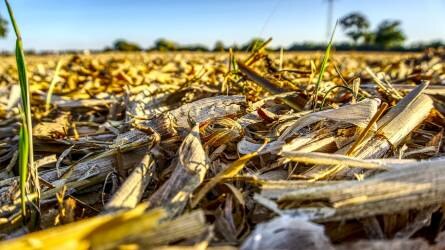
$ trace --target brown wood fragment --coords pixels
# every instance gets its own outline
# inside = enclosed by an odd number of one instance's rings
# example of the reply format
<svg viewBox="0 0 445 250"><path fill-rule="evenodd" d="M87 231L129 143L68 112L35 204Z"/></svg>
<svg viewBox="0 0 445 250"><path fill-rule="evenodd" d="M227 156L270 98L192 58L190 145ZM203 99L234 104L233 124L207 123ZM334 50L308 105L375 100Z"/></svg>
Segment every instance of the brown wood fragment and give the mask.
<svg viewBox="0 0 445 250"><path fill-rule="evenodd" d="M177 157L173 162L175 167L173 172L169 179L149 198L149 207L162 207L166 209L172 217L182 212L194 191L202 182L209 167L209 166L206 154L202 145L199 133L199 125L196 125L182 143L178 151Z"/></svg>
<svg viewBox="0 0 445 250"><path fill-rule="evenodd" d="M129 177L125 181L122 185L106 205L105 210L111 211L119 209L130 208L134 208L139 202L147 186L150 181L155 163L151 155L148 154L143 157L141 161L134 169Z"/></svg>

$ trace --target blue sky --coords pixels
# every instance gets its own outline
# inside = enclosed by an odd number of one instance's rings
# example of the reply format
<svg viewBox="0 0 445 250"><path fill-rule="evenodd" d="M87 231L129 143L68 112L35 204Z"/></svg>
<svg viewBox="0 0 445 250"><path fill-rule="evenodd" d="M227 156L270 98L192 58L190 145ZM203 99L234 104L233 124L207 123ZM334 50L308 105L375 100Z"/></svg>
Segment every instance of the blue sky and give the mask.
<svg viewBox="0 0 445 250"><path fill-rule="evenodd" d="M163 37L171 39L183 44L200 43L211 46L218 40L222 40L225 44L243 43L253 37L274 37L273 46L287 46L293 42L312 41L326 41L326 24L327 0L173 0L144 1L140 0L10 0L23 34L24 44L27 49L45 50L52 49L101 49L110 44L117 38L124 38L138 43L144 47L150 47L157 38ZM338 18L353 11L359 11L367 15L374 29L382 19L397 19L402 21L403 29L409 39L408 43L414 41L445 40L445 0L336 0L334 4L334 18ZM6 39L0 39L0 50L10 50L15 45L11 31ZM0 15L7 18L5 5L0 0ZM335 41L341 41L347 39L339 29Z"/></svg>

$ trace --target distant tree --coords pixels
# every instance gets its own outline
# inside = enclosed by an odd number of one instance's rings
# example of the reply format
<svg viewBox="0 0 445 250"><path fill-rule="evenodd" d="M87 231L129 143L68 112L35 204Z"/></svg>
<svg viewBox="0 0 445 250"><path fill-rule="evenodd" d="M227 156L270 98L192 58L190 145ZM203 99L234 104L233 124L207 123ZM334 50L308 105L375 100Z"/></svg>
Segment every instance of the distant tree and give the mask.
<svg viewBox="0 0 445 250"><path fill-rule="evenodd" d="M235 43L233 45L228 48L230 48L234 51L240 51L241 49L239 45Z"/></svg>
<svg viewBox="0 0 445 250"><path fill-rule="evenodd" d="M396 21L384 20L378 27L376 32L375 33L375 43L380 46L386 49L392 47L401 46L405 40L406 38L405 34L403 32L400 27L401 23L400 21Z"/></svg>
<svg viewBox="0 0 445 250"><path fill-rule="evenodd" d="M191 51L209 51L208 47L204 45L200 44L193 44L191 45L182 46L181 45L180 50Z"/></svg>
<svg viewBox="0 0 445 250"><path fill-rule="evenodd" d="M173 51L177 50L178 46L175 42L165 39L162 38L155 41L155 49L159 51Z"/></svg>
<svg viewBox="0 0 445 250"><path fill-rule="evenodd" d="M218 52L223 52L225 50L224 43L221 41L217 41L214 46L213 51Z"/></svg>
<svg viewBox="0 0 445 250"><path fill-rule="evenodd" d="M258 46L262 45L265 41L264 39L258 38L254 38L252 39L241 47L241 50L244 51L251 51L255 50Z"/></svg>
<svg viewBox="0 0 445 250"><path fill-rule="evenodd" d="M428 45L427 43L426 47L434 48L438 48L443 47L445 46L445 43L443 41L439 40L435 40L431 41Z"/></svg>
<svg viewBox="0 0 445 250"><path fill-rule="evenodd" d="M140 51L142 50L140 46L135 43L129 42L125 40L121 39L117 40L113 43L113 49L119 51Z"/></svg>
<svg viewBox="0 0 445 250"><path fill-rule="evenodd" d="M0 16L0 38L2 38L6 37L8 29L7 30L7 26L8 22Z"/></svg>
<svg viewBox="0 0 445 250"><path fill-rule="evenodd" d="M375 42L375 33L373 32L365 32L363 36L363 40L365 45L373 45Z"/></svg>
<svg viewBox="0 0 445 250"><path fill-rule="evenodd" d="M355 46L356 46L360 38L364 38L365 42L370 42L370 37L369 36L371 33L367 31L370 25L369 22L366 17L362 14L357 12L355 12L348 15L347 15L340 19L340 24L342 28L346 31L346 35L351 38Z"/></svg>
<svg viewBox="0 0 445 250"><path fill-rule="evenodd" d="M305 42L301 43L295 43L289 46L288 49L288 50L293 51L300 51L321 50L327 46L323 43L324 44L311 42Z"/></svg>
<svg viewBox="0 0 445 250"><path fill-rule="evenodd" d="M25 54L28 55L36 55L37 53L35 50L31 49L27 49L26 51L25 49ZM54 51L50 51L53 53L54 53Z"/></svg>

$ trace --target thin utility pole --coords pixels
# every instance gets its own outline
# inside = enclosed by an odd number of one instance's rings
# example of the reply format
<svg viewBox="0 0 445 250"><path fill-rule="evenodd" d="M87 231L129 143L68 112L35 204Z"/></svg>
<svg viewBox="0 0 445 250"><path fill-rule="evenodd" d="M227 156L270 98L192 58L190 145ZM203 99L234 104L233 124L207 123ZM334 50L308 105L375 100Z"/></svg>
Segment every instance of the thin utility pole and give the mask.
<svg viewBox="0 0 445 250"><path fill-rule="evenodd" d="M326 0L328 1L327 18L327 24L326 35L326 39L329 40L332 29L332 25L333 19L332 21L333 15L333 4L334 0Z"/></svg>

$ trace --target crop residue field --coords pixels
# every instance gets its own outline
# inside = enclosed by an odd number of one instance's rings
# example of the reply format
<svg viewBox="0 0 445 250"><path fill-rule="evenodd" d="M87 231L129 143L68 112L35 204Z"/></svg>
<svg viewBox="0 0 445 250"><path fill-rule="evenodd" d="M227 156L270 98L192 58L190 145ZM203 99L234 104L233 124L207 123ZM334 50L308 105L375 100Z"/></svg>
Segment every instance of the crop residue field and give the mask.
<svg viewBox="0 0 445 250"><path fill-rule="evenodd" d="M21 113L17 107L20 97L15 58L5 56L0 59L0 232L7 241L0 243L2 249L107 249L138 246L142 249L177 246L199 248L240 246L244 249L288 249L289 245L301 249L370 249L374 247L427 247L431 244L445 244L443 231L445 194L445 167L443 137L445 106L445 51L438 49L418 53L330 52L325 69L321 70L324 52L288 53L281 54L260 49L251 53L150 52L28 56L27 61L34 144L34 163L38 176L31 171L27 180L26 218L22 210L19 180L19 134Z"/></svg>

